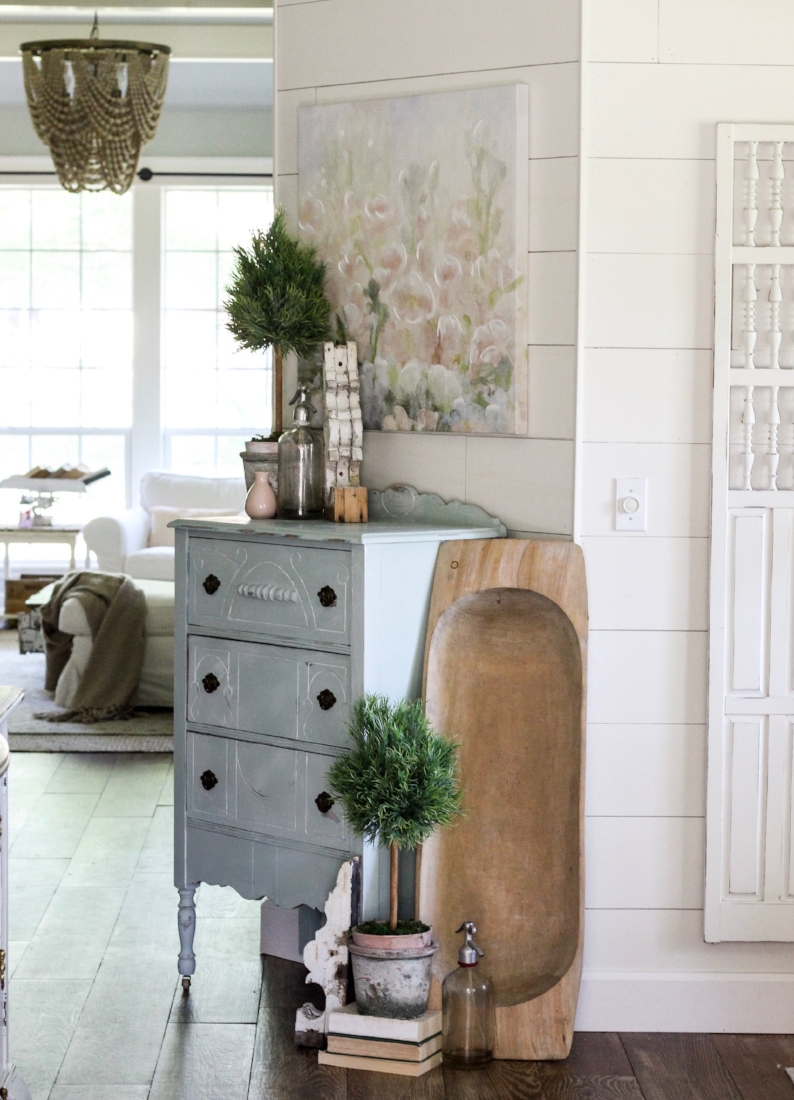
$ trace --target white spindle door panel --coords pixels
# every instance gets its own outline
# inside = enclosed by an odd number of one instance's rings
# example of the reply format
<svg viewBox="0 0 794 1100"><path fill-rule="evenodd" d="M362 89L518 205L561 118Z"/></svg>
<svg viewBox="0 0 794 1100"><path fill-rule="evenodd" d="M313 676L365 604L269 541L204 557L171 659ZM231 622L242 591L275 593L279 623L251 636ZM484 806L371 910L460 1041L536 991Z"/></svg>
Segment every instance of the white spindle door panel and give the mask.
<svg viewBox="0 0 794 1100"><path fill-rule="evenodd" d="M792 767L794 718L794 410L794 126L727 124L718 126L717 202L713 448L708 791L705 923L707 940L794 940L794 863Z"/></svg>
<svg viewBox="0 0 794 1100"><path fill-rule="evenodd" d="M732 692L746 692L763 693L766 682L766 670L767 632L766 627L767 543L768 510L752 509L732 516L733 537L732 544L733 553L732 648L732 666L729 682Z"/></svg>
<svg viewBox="0 0 794 1100"><path fill-rule="evenodd" d="M762 718L748 718L729 720L730 762L730 817L728 859L728 891L730 896L747 896L760 897L763 889L761 857L764 835L764 800L762 780L765 770L765 723Z"/></svg>

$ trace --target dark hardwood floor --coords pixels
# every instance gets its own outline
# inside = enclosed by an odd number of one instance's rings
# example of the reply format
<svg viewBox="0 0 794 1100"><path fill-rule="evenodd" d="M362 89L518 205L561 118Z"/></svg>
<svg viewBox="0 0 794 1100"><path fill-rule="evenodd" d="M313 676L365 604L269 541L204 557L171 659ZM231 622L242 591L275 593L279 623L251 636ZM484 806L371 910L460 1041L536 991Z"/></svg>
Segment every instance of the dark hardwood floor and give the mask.
<svg viewBox="0 0 794 1100"><path fill-rule="evenodd" d="M249 1100L440 1100L794 1100L794 1085L785 1073L785 1066L794 1066L794 1036L612 1033L579 1033L575 1037L571 1054L565 1062L495 1062L483 1070L466 1072L438 1069L417 1080L318 1066L313 1052L296 1049L291 1041L295 1007L308 998L301 966L267 957L263 961L263 979Z"/></svg>
<svg viewBox="0 0 794 1100"><path fill-rule="evenodd" d="M259 904L239 898L230 888L201 886L198 897L197 970L189 998L183 995L177 969L177 899L173 884L171 760L169 756L15 753L10 771L10 1052L35 1100L794 1100L794 1087L784 1069L794 1065L794 1036L580 1033L566 1062L500 1062L471 1073L438 1069L418 1079L317 1066L316 1054L293 1046L295 1010L318 989L304 984L304 967L259 954Z"/></svg>

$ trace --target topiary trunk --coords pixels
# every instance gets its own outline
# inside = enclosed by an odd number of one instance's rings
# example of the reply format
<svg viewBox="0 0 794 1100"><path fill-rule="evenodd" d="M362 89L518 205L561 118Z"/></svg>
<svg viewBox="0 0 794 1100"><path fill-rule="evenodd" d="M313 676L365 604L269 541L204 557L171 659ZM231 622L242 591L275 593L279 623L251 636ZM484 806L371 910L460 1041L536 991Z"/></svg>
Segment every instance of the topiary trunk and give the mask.
<svg viewBox="0 0 794 1100"><path fill-rule="evenodd" d="M274 373L274 431L280 435L283 430L283 371L281 346L278 344L273 345Z"/></svg>
<svg viewBox="0 0 794 1100"><path fill-rule="evenodd" d="M399 849L397 843L392 843L390 847L390 898L389 927L392 932L396 931L398 919L398 880L399 858Z"/></svg>

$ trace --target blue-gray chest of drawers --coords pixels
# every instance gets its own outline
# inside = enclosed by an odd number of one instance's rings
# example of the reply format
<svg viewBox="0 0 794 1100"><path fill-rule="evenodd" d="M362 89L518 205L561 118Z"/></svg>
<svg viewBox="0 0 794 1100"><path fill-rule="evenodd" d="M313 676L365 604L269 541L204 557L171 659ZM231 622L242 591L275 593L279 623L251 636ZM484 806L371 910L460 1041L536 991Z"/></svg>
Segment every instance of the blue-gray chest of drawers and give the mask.
<svg viewBox="0 0 794 1100"><path fill-rule="evenodd" d="M499 537L505 530L482 511L436 502L436 512L459 509L450 525L383 519L363 525L229 519L176 521L175 698L175 883L179 891L180 971L187 986L194 969L195 889L200 882L229 885L247 899L268 898L282 907L323 906L343 860L361 855L363 916L370 919L388 907L388 872L382 853L352 835L325 787L328 767L346 742L350 702L366 691L398 698L420 692L426 620L438 545L447 539ZM389 494L374 494L376 508Z"/></svg>

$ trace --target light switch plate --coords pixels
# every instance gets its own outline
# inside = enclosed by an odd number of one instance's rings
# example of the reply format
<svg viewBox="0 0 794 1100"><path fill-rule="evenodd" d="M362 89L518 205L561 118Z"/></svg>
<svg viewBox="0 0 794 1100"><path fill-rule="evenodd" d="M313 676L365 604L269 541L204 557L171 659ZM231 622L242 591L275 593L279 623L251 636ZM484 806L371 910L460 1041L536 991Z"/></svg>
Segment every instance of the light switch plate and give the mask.
<svg viewBox="0 0 794 1100"><path fill-rule="evenodd" d="M647 531L647 478L617 478L616 483L615 506L615 528L619 531Z"/></svg>

